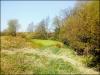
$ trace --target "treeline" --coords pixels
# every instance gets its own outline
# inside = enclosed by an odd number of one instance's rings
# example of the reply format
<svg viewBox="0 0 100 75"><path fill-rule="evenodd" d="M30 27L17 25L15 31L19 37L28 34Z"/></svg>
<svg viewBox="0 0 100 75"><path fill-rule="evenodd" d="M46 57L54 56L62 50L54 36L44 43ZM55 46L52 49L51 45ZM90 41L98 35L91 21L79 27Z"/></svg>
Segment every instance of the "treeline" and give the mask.
<svg viewBox="0 0 100 75"><path fill-rule="evenodd" d="M99 19L100 14L99 1L87 1L85 2L80 4L79 2L72 10L65 11L63 18L59 17L61 16L56 16L53 21L54 21L52 25L55 27L54 31L52 32L50 32L49 27L48 28L49 24L48 18L45 19L40 22L36 25L34 27L34 24L32 23L29 24L27 28L28 33L29 32L33 32L34 34L35 35L31 34L31 38L42 39L51 39L60 41L64 42L64 44L68 45L74 49L78 56L79 55L86 56L87 60L86 62L85 62L87 66L96 68L96 70L100 71L100 17ZM16 36L16 32L18 29L19 25L17 20L10 20L8 23L8 28L3 32L8 32L10 35L15 36Z"/></svg>
<svg viewBox="0 0 100 75"><path fill-rule="evenodd" d="M28 25L26 31L24 32L18 32L19 28L20 30L20 25L17 19L13 19L9 20L7 25L9 26L1 32L2 37L4 35L5 36L6 35L10 35L16 37L18 35L19 37L19 33L22 37L28 36L24 34L26 33L30 33L27 35L30 35L30 38L41 39L48 39L49 36L47 35L50 33L48 29L48 20L49 22L48 18L49 20L48 16L47 18L42 20L37 24L35 26L33 22L32 22ZM33 34L32 35L32 33L33 33Z"/></svg>

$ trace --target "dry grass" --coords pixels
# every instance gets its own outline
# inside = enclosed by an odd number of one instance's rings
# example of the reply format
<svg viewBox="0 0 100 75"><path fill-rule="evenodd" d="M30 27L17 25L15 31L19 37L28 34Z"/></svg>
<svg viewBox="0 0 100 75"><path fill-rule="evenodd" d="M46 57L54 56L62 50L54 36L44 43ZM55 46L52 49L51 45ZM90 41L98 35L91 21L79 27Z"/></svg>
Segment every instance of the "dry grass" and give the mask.
<svg viewBox="0 0 100 75"><path fill-rule="evenodd" d="M31 48L35 48L35 45L34 45L30 42L24 38L23 38L19 36L14 37L12 36L1 36L1 49L15 48L22 48L26 47Z"/></svg>
<svg viewBox="0 0 100 75"><path fill-rule="evenodd" d="M11 50L13 49L8 50L6 49L7 50L2 50L1 53L1 66L2 64L1 68L2 72L6 73L7 74L97 74L99 73L95 71L82 65L81 63L77 61L73 58L73 60L71 57L64 55L63 56L61 52L61 56L60 53L62 50L62 48L60 52L60 49L58 53L60 54L54 54L56 53L50 50L52 49L48 48L48 50L46 47L46 50L42 50L37 48L38 49L28 48L23 48L21 49L15 49Z"/></svg>
<svg viewBox="0 0 100 75"><path fill-rule="evenodd" d="M62 58L59 58L59 56L57 56L52 53L47 50L44 51L44 50L41 51L40 49L36 49L22 48L24 49L6 50L2 50L1 53L1 63L2 67L1 65L2 74L67 74L80 73L80 71L78 69L68 62L63 60Z"/></svg>
<svg viewBox="0 0 100 75"><path fill-rule="evenodd" d="M88 74L92 73L99 74L97 73L91 69L89 69L80 64L79 61L80 58L74 54L73 50L68 47L63 47L63 44L59 42L55 41L47 40L36 40L36 39L32 41L30 41L27 39L23 38L19 36L15 37L9 36L2 36L1 39L1 59L0 57L1 61L1 73L4 74L74 74L72 73L76 74L81 73ZM40 43L42 47L45 47L43 48L37 48Z"/></svg>

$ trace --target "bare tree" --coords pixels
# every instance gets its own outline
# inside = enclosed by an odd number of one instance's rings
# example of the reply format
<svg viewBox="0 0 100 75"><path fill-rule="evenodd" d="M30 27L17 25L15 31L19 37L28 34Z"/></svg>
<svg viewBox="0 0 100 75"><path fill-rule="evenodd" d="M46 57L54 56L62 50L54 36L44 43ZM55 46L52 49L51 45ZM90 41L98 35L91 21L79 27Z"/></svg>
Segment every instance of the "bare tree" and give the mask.
<svg viewBox="0 0 100 75"><path fill-rule="evenodd" d="M60 37L60 35L58 34L60 34L61 22L60 18L57 16L54 18L53 24L55 25L55 31L54 29L55 33L55 37L54 35L55 39L59 39Z"/></svg>
<svg viewBox="0 0 100 75"><path fill-rule="evenodd" d="M34 27L34 23L33 22L29 24L27 30L29 32L33 32Z"/></svg>
<svg viewBox="0 0 100 75"><path fill-rule="evenodd" d="M46 39L48 38L48 18L46 18L46 19L41 21L37 26L35 30L36 33L39 38Z"/></svg>

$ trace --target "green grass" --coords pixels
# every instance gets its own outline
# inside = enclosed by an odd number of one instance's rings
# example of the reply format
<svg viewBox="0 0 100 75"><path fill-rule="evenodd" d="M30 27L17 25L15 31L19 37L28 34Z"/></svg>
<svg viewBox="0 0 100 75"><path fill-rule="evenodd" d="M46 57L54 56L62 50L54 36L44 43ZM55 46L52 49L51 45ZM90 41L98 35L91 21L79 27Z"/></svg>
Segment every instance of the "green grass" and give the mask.
<svg viewBox="0 0 100 75"><path fill-rule="evenodd" d="M44 47L53 46L57 44L63 44L61 42L50 40L44 40L36 39L32 39L32 43L33 43L39 46L40 47Z"/></svg>

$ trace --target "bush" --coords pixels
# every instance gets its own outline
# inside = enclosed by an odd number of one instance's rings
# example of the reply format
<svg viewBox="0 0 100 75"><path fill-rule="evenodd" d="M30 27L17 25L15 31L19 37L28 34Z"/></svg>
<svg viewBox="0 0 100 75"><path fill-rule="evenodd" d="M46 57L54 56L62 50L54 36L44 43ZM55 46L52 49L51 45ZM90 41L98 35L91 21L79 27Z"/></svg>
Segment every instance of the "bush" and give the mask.
<svg viewBox="0 0 100 75"><path fill-rule="evenodd" d="M2 36L1 39L1 49L5 49L14 48L18 48L29 47L33 47L32 43L28 42L26 39L19 36L14 37L12 36Z"/></svg>
<svg viewBox="0 0 100 75"><path fill-rule="evenodd" d="M58 43L56 45L57 48L62 48L64 46L62 44Z"/></svg>
<svg viewBox="0 0 100 75"><path fill-rule="evenodd" d="M87 56L86 61L88 65L88 66L97 67L96 65L100 62L97 60L100 56L99 56L100 54L96 54L100 52L100 41L99 43L100 39L100 19L99 17L100 13L99 8L100 4L99 6L99 1L92 1L88 2L84 4L74 8L74 10L71 10L71 13L65 15L68 15L67 17L65 16L65 17L61 31L62 32L61 35L64 35L60 37L64 37L69 41L69 45L76 51L78 55L85 55L85 56L89 55L93 57L94 58L88 57ZM98 52L94 49L99 49L99 52Z"/></svg>

